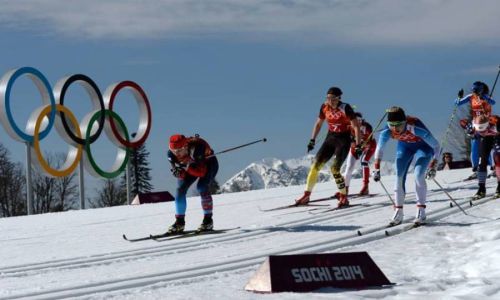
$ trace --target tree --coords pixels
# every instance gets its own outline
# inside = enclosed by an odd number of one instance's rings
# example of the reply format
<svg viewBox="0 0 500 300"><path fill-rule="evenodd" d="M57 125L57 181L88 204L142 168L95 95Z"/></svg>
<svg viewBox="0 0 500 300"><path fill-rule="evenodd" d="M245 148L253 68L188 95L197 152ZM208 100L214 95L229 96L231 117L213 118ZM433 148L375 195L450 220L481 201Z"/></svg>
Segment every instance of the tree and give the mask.
<svg viewBox="0 0 500 300"><path fill-rule="evenodd" d="M90 206L95 208L98 207L106 207L117 206L126 204L126 198L125 196L126 190L123 189L116 178L112 179L105 179L101 188L96 190L97 195L95 200L89 199Z"/></svg>
<svg viewBox="0 0 500 300"><path fill-rule="evenodd" d="M73 173L65 177L50 177L46 175L39 168L34 168L32 173L33 193L33 213L42 213L62 211L74 208L76 203L78 202L78 187L75 179L77 173ZM46 153L45 158L48 164L53 168L60 168L64 163L67 156L63 153L50 154Z"/></svg>
<svg viewBox="0 0 500 300"><path fill-rule="evenodd" d="M131 198L134 198L137 194L142 193L147 193L152 191L153 187L151 183L151 178L150 174L151 168L149 168L149 161L148 161L150 153L147 150L145 144L142 144L139 148L131 150L130 163L130 171L131 193ZM126 174L123 174L121 182L121 188L126 191L126 186L127 182L126 178ZM131 137L135 137L136 133L133 133ZM125 198L126 200L126 193Z"/></svg>
<svg viewBox="0 0 500 300"><path fill-rule="evenodd" d="M26 197L25 188L26 186L23 166L19 163L13 163L10 159L9 151L0 143L0 216L7 217L27 214L26 213Z"/></svg>

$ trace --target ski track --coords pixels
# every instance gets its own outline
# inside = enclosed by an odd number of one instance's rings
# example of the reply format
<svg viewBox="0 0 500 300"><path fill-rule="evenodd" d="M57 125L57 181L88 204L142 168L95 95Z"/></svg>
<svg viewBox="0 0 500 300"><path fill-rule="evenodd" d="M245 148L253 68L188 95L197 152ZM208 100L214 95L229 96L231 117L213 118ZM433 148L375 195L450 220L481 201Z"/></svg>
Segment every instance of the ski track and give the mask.
<svg viewBox="0 0 500 300"><path fill-rule="evenodd" d="M387 228L385 224L381 225L364 227L359 230L362 234L360 237L355 229L332 236L320 238L302 238L298 241L293 241L286 246L275 249L268 249L249 255L241 255L234 258L170 270L146 275L121 278L114 280L103 280L91 283L69 286L53 289L9 295L0 299L19 299L23 298L38 299L50 299L88 296L95 293L117 291L137 288L164 282L203 276L219 272L233 271L258 265L269 255L287 254L318 253L354 246L386 238L391 238L398 234L406 232L406 223L411 218L406 218L403 225ZM302 226L328 224L332 222L342 223L347 219L360 213L376 213L390 205L387 201L373 201L385 197L381 196L362 200L368 200L370 204L344 210L321 213L315 215L307 214L307 210L303 210L305 217L263 228L231 231L220 236L203 236L195 240L191 239L173 242L168 240L158 241L159 245L87 257L82 257L6 267L0 269L0 277L20 277L52 271L59 269L71 269L93 267L98 265L124 261L134 260L171 254L181 249L192 251L197 251L217 243L237 243L251 239L266 238L280 233L276 228L285 227L290 230ZM438 208L438 204L427 216L428 222L438 221L451 215L463 213L457 208L448 206L449 199L441 199L428 200L432 203L446 202ZM454 199L468 212L491 199L488 197L474 202L475 206L469 207L469 199ZM439 193L440 189L429 192L429 196ZM409 200L415 197L409 197L405 202L410 205ZM389 236L385 235L385 231L390 232ZM459 188L466 188L467 184Z"/></svg>

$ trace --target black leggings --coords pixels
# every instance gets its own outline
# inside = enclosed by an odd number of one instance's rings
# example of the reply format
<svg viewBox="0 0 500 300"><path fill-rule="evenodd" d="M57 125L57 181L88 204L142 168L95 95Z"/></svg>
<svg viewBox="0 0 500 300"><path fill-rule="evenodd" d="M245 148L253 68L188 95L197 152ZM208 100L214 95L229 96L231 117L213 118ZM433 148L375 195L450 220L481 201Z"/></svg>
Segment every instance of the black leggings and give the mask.
<svg viewBox="0 0 500 300"><path fill-rule="evenodd" d="M325 164L334 154L335 156L334 160L332 164L332 170L340 171L341 167L347 156L349 152L351 143L351 137L350 133L337 133L329 132L322 145L316 155L316 162L320 164Z"/></svg>

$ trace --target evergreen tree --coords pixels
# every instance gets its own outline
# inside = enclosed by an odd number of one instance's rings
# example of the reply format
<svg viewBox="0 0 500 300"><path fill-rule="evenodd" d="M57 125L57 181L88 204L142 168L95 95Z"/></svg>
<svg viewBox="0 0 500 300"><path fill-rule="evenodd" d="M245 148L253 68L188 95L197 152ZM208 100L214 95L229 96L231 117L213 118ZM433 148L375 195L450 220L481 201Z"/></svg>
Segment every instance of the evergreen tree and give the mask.
<svg viewBox="0 0 500 300"><path fill-rule="evenodd" d="M137 194L142 193L147 193L152 191L153 187L151 183L151 178L150 173L151 169L149 166L149 157L150 153L146 148L145 143L138 148L131 150L130 161L129 160L130 167L131 199L133 199ZM121 187L124 191L125 203L126 201L126 174L123 174L121 182ZM132 133L132 137L135 137L136 133Z"/></svg>

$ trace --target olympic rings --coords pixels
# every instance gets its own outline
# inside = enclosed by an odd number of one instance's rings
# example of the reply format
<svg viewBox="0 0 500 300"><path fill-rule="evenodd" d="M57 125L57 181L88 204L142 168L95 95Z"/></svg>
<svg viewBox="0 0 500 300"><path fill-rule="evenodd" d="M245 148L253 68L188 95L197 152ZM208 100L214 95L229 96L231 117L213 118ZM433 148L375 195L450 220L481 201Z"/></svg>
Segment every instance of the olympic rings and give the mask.
<svg viewBox="0 0 500 300"><path fill-rule="evenodd" d="M151 129L152 115L148 98L142 88L133 81L124 81L110 85L106 90L103 97L96 83L88 77L82 74L76 74L62 78L56 84L53 90L48 81L42 73L30 66L8 71L0 80L0 96L4 102L0 106L0 120L9 135L16 140L29 143L34 151L33 157L37 165L50 176L61 177L70 175L75 169L82 157L84 166L88 172L94 176L106 178L114 178L122 172L128 161L130 149L140 147L146 140ZM14 121L10 108L11 90L15 80L26 74L36 86L42 97L43 106L35 110L31 115L26 126L26 131L21 130ZM52 128L54 125L59 134L70 146L65 162L60 169L55 169L49 166L43 157L40 148L40 140L46 137ZM121 118L112 109L118 93L123 89L131 91L139 107L139 123L136 136L130 141L129 132ZM72 83L78 84L84 88L91 100L94 110L85 115L80 124L69 109L64 106L65 94ZM91 152L90 145L98 139L104 128L108 137L118 148L115 161L110 171L104 171L96 164ZM85 139L81 136L85 132Z"/></svg>

